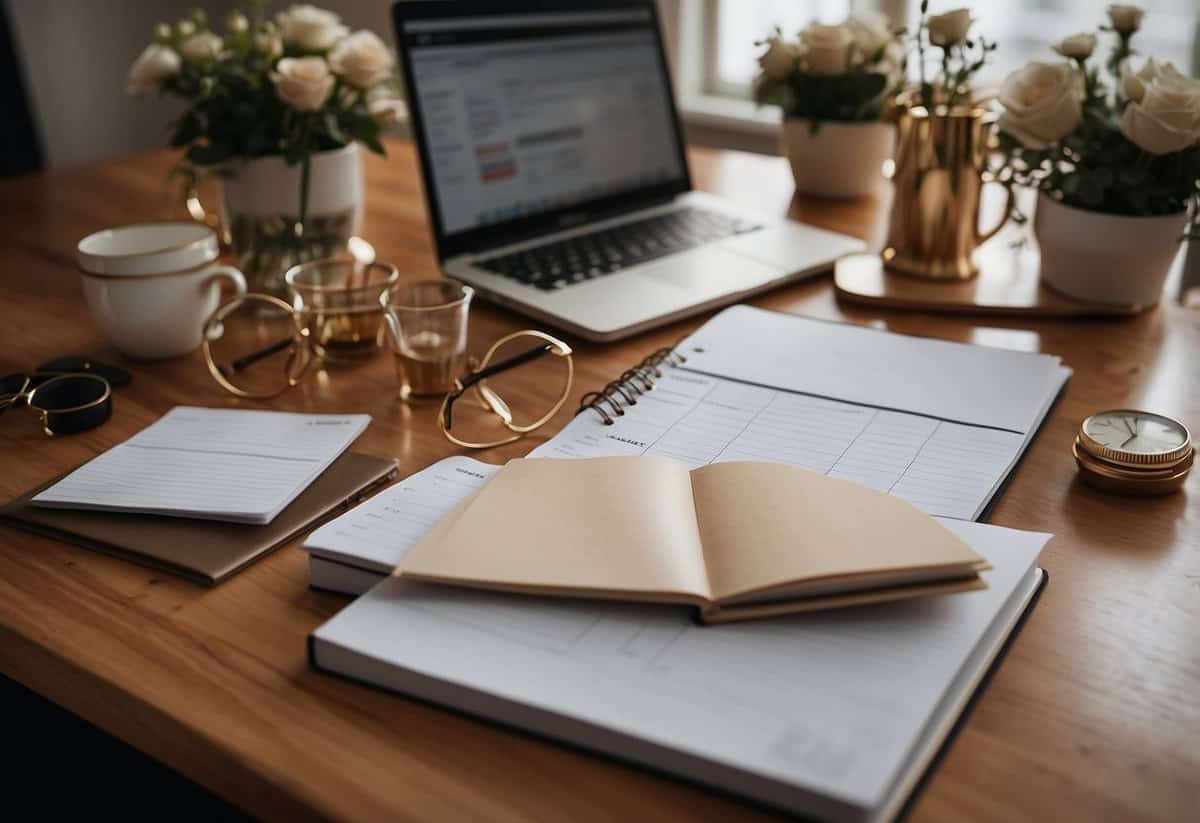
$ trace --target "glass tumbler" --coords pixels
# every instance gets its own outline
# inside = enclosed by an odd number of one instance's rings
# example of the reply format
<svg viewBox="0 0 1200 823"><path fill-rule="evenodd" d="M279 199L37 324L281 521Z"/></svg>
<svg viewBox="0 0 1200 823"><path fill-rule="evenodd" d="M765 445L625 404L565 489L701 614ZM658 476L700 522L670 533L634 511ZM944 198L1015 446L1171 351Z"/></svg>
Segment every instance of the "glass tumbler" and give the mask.
<svg viewBox="0 0 1200 823"><path fill-rule="evenodd" d="M374 355L382 344L383 324L382 298L399 279L399 271L393 266L379 262L363 263L352 259L336 258L312 261L294 266L286 272L285 279L291 295L292 306L308 334L308 340L314 352L324 361L332 363L351 363L363 361Z"/></svg>
<svg viewBox="0 0 1200 823"><path fill-rule="evenodd" d="M466 285L449 279L418 281L394 286L380 296L379 303L382 307L392 349L401 399L444 395L453 389L455 380L464 373L468 331L468 311L475 290Z"/></svg>

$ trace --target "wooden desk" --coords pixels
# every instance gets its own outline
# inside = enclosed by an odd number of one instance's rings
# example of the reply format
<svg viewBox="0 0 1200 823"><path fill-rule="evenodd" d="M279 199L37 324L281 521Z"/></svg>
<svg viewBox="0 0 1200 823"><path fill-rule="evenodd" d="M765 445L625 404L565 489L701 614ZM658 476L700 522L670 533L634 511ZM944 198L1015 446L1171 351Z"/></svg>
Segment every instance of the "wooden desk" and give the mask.
<svg viewBox="0 0 1200 823"><path fill-rule="evenodd" d="M0 528L0 670L260 816L455 819L756 819L769 813L676 781L309 671L304 638L347 600L308 590L307 556L289 546L212 591L97 554ZM1099 408L1140 404L1179 416L1200 431L1200 314L1168 305L1130 322L1008 323L843 308L836 304L828 277L754 300L757 305L917 334L1060 354L1076 374L992 515L995 523L1057 533L1042 559L1053 582L914 809L916 820L1114 819L1193 819L1200 802L1200 481L1193 475L1185 493L1156 501L1103 497L1078 483L1069 447L1079 420ZM0 211L6 240L0 253L0 372L29 367L54 355L87 352L116 357L87 316L73 259L76 240L99 227L164 217L168 155L158 154L0 183ZM10 498L128 437L175 404L237 405L208 378L198 354L171 363L133 364L134 383L117 394L114 419L94 432L49 441L20 413L0 417L0 496ZM310 380L270 405L288 411L369 412L375 420L357 448L399 458L407 474L451 453L427 414L415 415L394 400L391 365L382 357L364 367ZM884 218L880 203L795 202L784 160L698 150L691 155L698 185L738 200L880 241ZM388 160L369 159L367 239L405 272L435 272L412 148L396 142ZM601 385L648 351L680 338L699 318L610 346L579 345L579 391ZM477 345L526 323L511 313L481 306L473 312L471 334ZM490 453L493 462L525 453L531 442Z"/></svg>

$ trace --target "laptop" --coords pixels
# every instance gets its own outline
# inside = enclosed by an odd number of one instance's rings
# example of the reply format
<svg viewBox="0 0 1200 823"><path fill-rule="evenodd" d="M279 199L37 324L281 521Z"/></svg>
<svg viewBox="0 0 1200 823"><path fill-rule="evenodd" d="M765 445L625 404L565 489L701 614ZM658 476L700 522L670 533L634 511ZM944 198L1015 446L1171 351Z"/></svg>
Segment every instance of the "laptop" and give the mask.
<svg viewBox="0 0 1200 823"><path fill-rule="evenodd" d="M755 214L718 197L693 190L653 0L400 1L392 7L436 251L443 272L473 286L481 296L591 341L618 339L828 269L838 257L864 249L860 240L769 215Z"/></svg>

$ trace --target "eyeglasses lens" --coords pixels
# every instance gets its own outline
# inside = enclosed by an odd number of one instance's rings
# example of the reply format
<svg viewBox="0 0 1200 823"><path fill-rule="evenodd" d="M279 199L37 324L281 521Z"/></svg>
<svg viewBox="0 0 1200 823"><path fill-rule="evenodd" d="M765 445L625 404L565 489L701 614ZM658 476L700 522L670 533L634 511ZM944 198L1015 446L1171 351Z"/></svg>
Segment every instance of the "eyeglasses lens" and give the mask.
<svg viewBox="0 0 1200 823"><path fill-rule="evenodd" d="M509 422L518 427L531 425L548 413L559 399L569 378L566 359L548 352L489 377L467 390L453 407L452 430L456 437L471 442L491 442L511 437L515 432L504 425L504 415L509 414ZM531 335L521 335L501 345L486 362L479 365L481 370L546 346L544 339Z"/></svg>
<svg viewBox="0 0 1200 823"><path fill-rule="evenodd" d="M290 376L295 375L301 358L306 357L293 314L266 300L245 298L223 307L206 326L205 343L213 364L225 381L238 390L254 396L270 396L288 387Z"/></svg>
<svg viewBox="0 0 1200 823"><path fill-rule="evenodd" d="M71 434L95 428L109 419L112 407L111 387L102 377L88 375L66 375L49 379L36 388L30 397L29 404L32 408L46 412L45 429L55 434Z"/></svg>

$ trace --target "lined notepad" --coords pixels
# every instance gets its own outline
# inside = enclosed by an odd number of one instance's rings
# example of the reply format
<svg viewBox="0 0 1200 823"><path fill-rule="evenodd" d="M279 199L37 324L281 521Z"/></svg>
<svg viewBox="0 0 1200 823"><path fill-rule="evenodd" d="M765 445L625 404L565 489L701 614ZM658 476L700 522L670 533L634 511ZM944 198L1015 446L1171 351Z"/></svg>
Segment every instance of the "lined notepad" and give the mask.
<svg viewBox="0 0 1200 823"><path fill-rule="evenodd" d="M179 406L125 442L95 458L31 500L37 506L156 514L254 524L269 523L363 433L371 418L367 415L317 415Z"/></svg>

